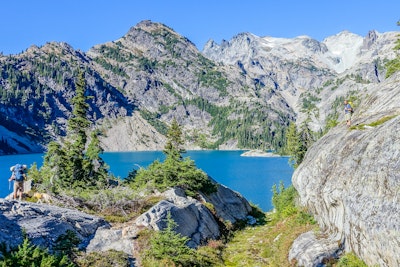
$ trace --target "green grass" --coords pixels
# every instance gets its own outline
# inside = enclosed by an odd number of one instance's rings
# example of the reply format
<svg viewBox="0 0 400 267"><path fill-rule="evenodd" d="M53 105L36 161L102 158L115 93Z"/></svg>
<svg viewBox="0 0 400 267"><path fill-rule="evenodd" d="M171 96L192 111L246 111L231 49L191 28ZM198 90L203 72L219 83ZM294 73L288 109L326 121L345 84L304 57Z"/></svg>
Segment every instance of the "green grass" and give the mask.
<svg viewBox="0 0 400 267"><path fill-rule="evenodd" d="M368 124L361 124L353 126L350 127L350 130L361 130L365 129L365 126L374 127L376 127L383 124L384 123L398 116L399 115L393 115L391 116L386 116L378 120Z"/></svg>
<svg viewBox="0 0 400 267"><path fill-rule="evenodd" d="M252 227L248 227L243 230L236 232L233 238L227 243L222 255L224 264L221 266L227 266L231 267L236 266L257 266L261 267L274 266L278 267L291 266L288 260L288 253L293 242L300 234L316 228L314 224L308 223L304 224L303 220L299 220L299 214L294 215L279 221L272 221L266 224Z"/></svg>

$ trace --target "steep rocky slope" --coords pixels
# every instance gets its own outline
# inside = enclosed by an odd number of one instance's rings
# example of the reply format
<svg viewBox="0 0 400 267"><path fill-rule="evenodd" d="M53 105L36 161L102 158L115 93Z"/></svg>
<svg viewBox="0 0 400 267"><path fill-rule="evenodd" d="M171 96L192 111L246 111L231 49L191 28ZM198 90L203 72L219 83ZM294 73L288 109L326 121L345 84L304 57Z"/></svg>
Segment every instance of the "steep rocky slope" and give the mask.
<svg viewBox="0 0 400 267"><path fill-rule="evenodd" d="M66 43L49 43L41 47L31 47L19 55L0 56L0 111L2 144L0 153L18 153L37 152L43 148L49 140L55 139L64 134L66 128L65 121L70 116L71 108L70 101L74 93L74 81L78 69L85 69L87 84L87 94L91 96L89 117L93 123L105 133L102 140L107 150L159 149L158 143L166 132L167 125L175 118L184 129L188 147L236 148L254 147L275 148L281 145L283 130L294 115L293 111L279 94L272 91L259 94L259 89L262 85L242 71L239 67L222 65L204 57L189 40L181 36L165 25L148 21L143 21L128 31L126 35L115 41L95 46L86 53L75 50ZM128 130L127 121L142 121L135 131ZM130 143L113 142L116 138L115 133ZM118 128L126 128L128 131L122 131Z"/></svg>
<svg viewBox="0 0 400 267"><path fill-rule="evenodd" d="M148 21L144 21L132 28L121 38L112 42L94 46L87 54L94 62L93 67L106 78L112 85L120 90L128 99L136 104L141 115L154 126L157 131L164 134L162 126L169 124L175 117L187 135L187 147L199 146L199 136L205 137L206 142L218 146L229 142L241 147L252 146L267 146L274 135L279 135L280 130L294 114L280 98L271 93L267 98L257 95L255 81L241 72L240 68L220 65L204 57L191 42L164 25ZM244 134L253 138L244 138ZM267 136L262 143L262 136ZM251 119L252 125L247 124ZM233 138L237 142L230 142Z"/></svg>
<svg viewBox="0 0 400 267"><path fill-rule="evenodd" d="M345 31L319 42L307 36L300 36L293 39L268 37L259 37L250 33L243 33L236 36L229 41L223 41L219 46L211 39L204 47L203 54L209 58L228 65L239 65L245 73L265 86L260 88L260 95L272 90L282 96L284 100L295 111L298 124L307 119L311 119L310 127L315 131L323 130L327 119L337 116L337 100L350 97L356 99L360 99L366 94L364 88L372 84L377 84L384 80L385 74L384 62L395 57L393 48L398 37L398 32L379 33L371 30L368 35L364 37Z"/></svg>
<svg viewBox="0 0 400 267"><path fill-rule="evenodd" d="M65 134L66 126L66 120L71 116L71 106L70 101L74 94L74 81L79 67L86 68L87 94L92 97L89 102L90 108L88 116L91 121L102 121L107 118L111 119L126 116L130 116L135 108L134 104L129 102L117 89L109 85L100 75L90 68L90 59L83 53L75 50L66 43L49 43L40 48L32 46L23 53L6 57L0 55L0 90L1 94L0 107L0 134L2 138L2 144L0 148L0 154L7 153L30 153L43 151L47 142Z"/></svg>
<svg viewBox="0 0 400 267"><path fill-rule="evenodd" d="M300 194L301 204L314 214L322 230L322 234L317 236L318 242L326 244L325 248L330 248L330 252L317 250L313 243L303 241L314 237L309 234L300 237L294 245L291 256L305 266L313 266L322 259L321 255L328 256L337 250L353 251L370 266L400 266L399 246L400 242L400 112L400 72L376 86L371 86L368 97L362 100L353 120L354 129L349 129L342 123L329 132L309 149L303 162L296 170L293 176L293 184Z"/></svg>

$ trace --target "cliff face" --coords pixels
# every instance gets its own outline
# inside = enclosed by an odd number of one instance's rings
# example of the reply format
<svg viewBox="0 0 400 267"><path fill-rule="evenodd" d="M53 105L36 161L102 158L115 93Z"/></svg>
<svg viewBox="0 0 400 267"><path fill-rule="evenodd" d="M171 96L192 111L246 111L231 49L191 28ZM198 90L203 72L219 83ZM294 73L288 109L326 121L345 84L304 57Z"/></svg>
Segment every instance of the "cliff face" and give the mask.
<svg viewBox="0 0 400 267"><path fill-rule="evenodd" d="M346 251L353 251L369 265L390 266L400 266L400 255L399 251L400 237L400 73L377 86L371 87L370 96L362 101L355 114L353 120L356 129L349 129L342 123L327 134L310 148L303 162L296 170L293 176L293 184L300 194L301 202L310 212L314 214L323 232L331 244L336 244L336 250L340 247ZM304 244L302 240L307 236L301 236L294 244L291 256L306 266L314 265L318 256L313 248ZM303 246L302 253L295 255L294 251L299 249L298 246ZM384 123L381 118L391 118Z"/></svg>
<svg viewBox="0 0 400 267"><path fill-rule="evenodd" d="M315 132L325 128L326 120L337 115L337 101L341 98L353 97L359 98L365 95L365 88L383 81L386 73L384 62L395 57L393 46L398 37L396 32L379 33L372 31L364 37L345 31L319 42L307 36L301 36L294 38L259 37L252 34L240 34L228 41L224 41L219 45L210 40L203 49L203 54L212 60L226 64L237 64L249 76L263 85L257 92L261 95L267 95L271 90L282 97L287 104L294 110L297 124L301 124L304 120L311 120L308 124Z"/></svg>

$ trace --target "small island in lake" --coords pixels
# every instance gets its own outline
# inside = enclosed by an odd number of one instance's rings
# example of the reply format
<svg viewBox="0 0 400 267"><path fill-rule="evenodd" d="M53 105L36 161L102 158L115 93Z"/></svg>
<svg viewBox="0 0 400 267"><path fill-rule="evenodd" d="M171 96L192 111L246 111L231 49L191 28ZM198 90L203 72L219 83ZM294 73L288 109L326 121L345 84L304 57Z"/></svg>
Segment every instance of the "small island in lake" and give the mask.
<svg viewBox="0 0 400 267"><path fill-rule="evenodd" d="M268 152L260 150L249 150L251 151L247 151L241 154L241 156L252 157L280 157L280 155L268 151Z"/></svg>

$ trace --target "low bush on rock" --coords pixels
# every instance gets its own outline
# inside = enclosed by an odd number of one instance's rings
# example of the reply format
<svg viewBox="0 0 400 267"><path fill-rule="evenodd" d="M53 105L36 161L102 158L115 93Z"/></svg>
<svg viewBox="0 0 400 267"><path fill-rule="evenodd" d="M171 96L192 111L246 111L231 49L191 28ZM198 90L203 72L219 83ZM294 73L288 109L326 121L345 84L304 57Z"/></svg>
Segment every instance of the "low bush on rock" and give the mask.
<svg viewBox="0 0 400 267"><path fill-rule="evenodd" d="M0 255L0 266L7 266L30 267L39 267L43 266L50 267L75 267L74 263L65 255L59 254L52 254L48 252L48 250L39 247L32 244L27 237L25 237L23 243L16 248L12 248L11 250L7 250L5 243L0 246L1 257Z"/></svg>
<svg viewBox="0 0 400 267"><path fill-rule="evenodd" d="M338 267L368 267L368 265L366 264L353 253L347 253L339 259L339 260L335 266Z"/></svg>
<svg viewBox="0 0 400 267"><path fill-rule="evenodd" d="M142 266L147 267L164 266L201 267L214 266L212 261L205 255L195 249L189 248L186 244L189 240L189 238L173 231L177 226L177 225L172 218L169 212L166 219L167 227L160 231L146 231L145 238L141 238L141 258Z"/></svg>

